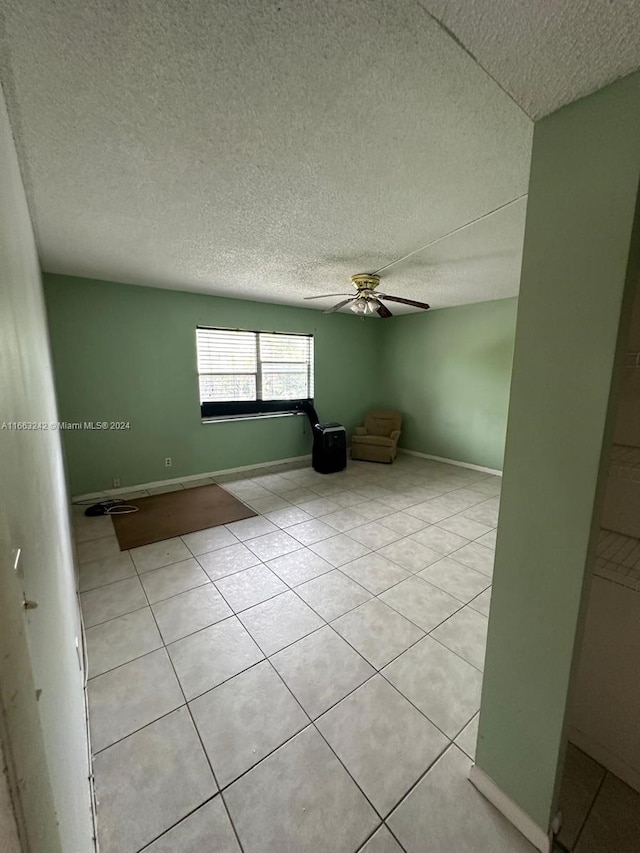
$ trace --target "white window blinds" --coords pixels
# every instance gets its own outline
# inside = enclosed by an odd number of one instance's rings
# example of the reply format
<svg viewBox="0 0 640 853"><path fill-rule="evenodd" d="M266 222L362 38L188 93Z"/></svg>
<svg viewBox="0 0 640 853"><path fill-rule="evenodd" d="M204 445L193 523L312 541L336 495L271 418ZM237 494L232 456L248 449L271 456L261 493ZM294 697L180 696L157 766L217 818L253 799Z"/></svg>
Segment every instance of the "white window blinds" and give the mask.
<svg viewBox="0 0 640 853"><path fill-rule="evenodd" d="M200 327L196 329L197 341L197 357L201 405L214 404L248 403L252 401L295 401L313 398L313 336L206 328ZM233 413L227 405L223 412ZM245 405L238 411L249 411Z"/></svg>

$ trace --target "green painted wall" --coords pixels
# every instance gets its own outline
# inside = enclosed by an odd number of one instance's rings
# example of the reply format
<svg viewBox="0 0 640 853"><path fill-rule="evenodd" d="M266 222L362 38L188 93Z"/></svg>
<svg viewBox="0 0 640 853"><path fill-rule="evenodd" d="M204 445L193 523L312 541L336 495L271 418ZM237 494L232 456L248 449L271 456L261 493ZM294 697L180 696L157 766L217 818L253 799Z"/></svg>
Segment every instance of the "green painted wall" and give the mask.
<svg viewBox="0 0 640 853"><path fill-rule="evenodd" d="M635 261L628 268L640 171L640 74L632 75L537 122L535 129L505 457L504 478L476 763L545 830L555 809L557 771L563 759L565 717L570 691L575 645L579 643L587 573L593 550L594 513L599 509L601 457L608 452L612 372L618 355L621 311L638 273Z"/></svg>
<svg viewBox="0 0 640 853"><path fill-rule="evenodd" d="M384 359L388 406L403 412L404 419L401 446L412 450L498 469L502 469L515 329L517 302L516 298L481 303L395 318L380 327Z"/></svg>
<svg viewBox="0 0 640 853"><path fill-rule="evenodd" d="M63 433L73 495L112 487L113 477L119 477L124 486L309 454L311 441L307 418L293 417L201 424L196 367L195 326L206 325L315 334L315 405L322 420L337 420L350 428L361 422L366 411L376 401L378 348L374 324L347 315L324 315L319 311L47 274L44 278L60 414L64 421L130 421L130 431L76 431ZM172 468L163 467L167 455L173 458Z"/></svg>

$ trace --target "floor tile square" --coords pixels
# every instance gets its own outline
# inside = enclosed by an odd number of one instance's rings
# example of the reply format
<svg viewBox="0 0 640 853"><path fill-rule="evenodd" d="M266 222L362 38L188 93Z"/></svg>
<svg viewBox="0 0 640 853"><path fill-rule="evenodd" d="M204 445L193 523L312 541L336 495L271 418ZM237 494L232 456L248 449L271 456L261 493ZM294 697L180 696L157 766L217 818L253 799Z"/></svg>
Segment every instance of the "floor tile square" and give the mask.
<svg viewBox="0 0 640 853"><path fill-rule="evenodd" d="M289 851L297 853L354 853L374 830L380 819L314 727L308 727L227 789L225 799L245 853L272 853L276 851Z"/></svg>
<svg viewBox="0 0 640 853"><path fill-rule="evenodd" d="M307 725L310 720L269 663L265 661L256 665L193 701L190 706L196 725L220 786L225 787Z"/></svg>
<svg viewBox="0 0 640 853"><path fill-rule="evenodd" d="M493 528L498 526L499 507L500 499L495 497L464 510L465 517Z"/></svg>
<svg viewBox="0 0 640 853"><path fill-rule="evenodd" d="M269 656L322 626L324 621L293 592L288 591L269 600L243 611L240 615L241 621L265 654Z"/></svg>
<svg viewBox="0 0 640 853"><path fill-rule="evenodd" d="M120 546L114 532L112 535L84 541L77 542L76 549L78 563L81 565L85 563L116 557L120 554Z"/></svg>
<svg viewBox="0 0 640 853"><path fill-rule="evenodd" d="M470 484L468 488L487 497L492 497L500 494L502 482L502 477L493 475L479 481Z"/></svg>
<svg viewBox="0 0 640 853"><path fill-rule="evenodd" d="M491 578L460 563L451 557L445 557L418 573L419 577L458 599L462 602L466 603L490 586Z"/></svg>
<svg viewBox="0 0 640 853"><path fill-rule="evenodd" d="M409 572L384 557L380 553L372 552L342 566L340 570L373 594L376 595L405 579L411 576Z"/></svg>
<svg viewBox="0 0 640 853"><path fill-rule="evenodd" d="M183 535L182 540L192 554L196 556L222 548L238 544L237 538L224 526L216 526L210 528Z"/></svg>
<svg viewBox="0 0 640 853"><path fill-rule="evenodd" d="M128 552L120 552L116 555L80 565L78 569L79 581L79 591L83 592L98 588L136 575L136 570Z"/></svg>
<svg viewBox="0 0 640 853"><path fill-rule="evenodd" d="M433 524L446 518L453 513L448 507L444 507L437 503L438 498L432 498L428 500L407 508L406 512L427 523Z"/></svg>
<svg viewBox="0 0 640 853"><path fill-rule="evenodd" d="M218 853L241 853L237 840L221 797L216 796L187 817L146 848L143 853L204 853L208 847Z"/></svg>
<svg viewBox="0 0 640 853"><path fill-rule="evenodd" d="M432 525L412 534L410 538L431 549L443 555L448 555L469 543L466 538L459 536L436 525Z"/></svg>
<svg viewBox="0 0 640 853"><path fill-rule="evenodd" d="M396 531L384 526L378 522L369 522L348 531L348 535L352 538L369 548L376 550L399 540L403 536Z"/></svg>
<svg viewBox="0 0 640 853"><path fill-rule="evenodd" d="M467 488L459 486L453 490L446 493L434 501L440 506L449 510L450 514L454 514L468 509L483 501L483 496Z"/></svg>
<svg viewBox="0 0 640 853"><path fill-rule="evenodd" d="M116 582L82 593L80 597L85 628L90 627L147 606L147 600L139 580L137 576Z"/></svg>
<svg viewBox="0 0 640 853"><path fill-rule="evenodd" d="M87 629L86 638L90 677L96 676L161 647L162 641L150 609L146 608L116 618Z"/></svg>
<svg viewBox="0 0 640 853"><path fill-rule="evenodd" d="M380 524L393 530L404 536L409 535L423 529L427 523L418 518L412 516L405 512L396 512L388 516L384 517L380 520Z"/></svg>
<svg viewBox="0 0 640 853"><path fill-rule="evenodd" d="M296 550L301 547L300 542L283 530L277 530L277 531L254 538L247 541L247 547L260 559L265 562Z"/></svg>
<svg viewBox="0 0 640 853"><path fill-rule="evenodd" d="M310 717L315 719L374 674L374 669L338 635L329 626L325 626L273 656L271 662Z"/></svg>
<svg viewBox="0 0 640 853"><path fill-rule="evenodd" d="M337 568L369 552L370 549L355 541L345 534L338 534L330 538L322 541L310 546L311 550L317 554Z"/></svg>
<svg viewBox="0 0 640 853"><path fill-rule="evenodd" d="M379 484L370 483L372 484L357 484L353 489L364 498L369 499L381 499L389 496L393 494L390 489L388 489Z"/></svg>
<svg viewBox="0 0 640 853"><path fill-rule="evenodd" d="M380 669L424 635L423 631L378 599L373 599L334 621L331 626L372 664L376 669Z"/></svg>
<svg viewBox="0 0 640 853"><path fill-rule="evenodd" d="M468 603L470 607L487 617L489 616L491 599L491 589L490 587Z"/></svg>
<svg viewBox="0 0 640 853"><path fill-rule="evenodd" d="M180 538L173 538L138 547L129 551L138 572L142 573L189 559L193 556Z"/></svg>
<svg viewBox="0 0 640 853"><path fill-rule="evenodd" d="M155 603L189 589L206 584L210 584L210 580L194 557L190 559L144 573L140 576L143 587L151 604Z"/></svg>
<svg viewBox="0 0 640 853"><path fill-rule="evenodd" d="M274 494L270 494L267 496L248 500L247 503L252 509L262 514L281 509L291 506L287 500Z"/></svg>
<svg viewBox="0 0 640 853"><path fill-rule="evenodd" d="M167 648L183 690L188 701L192 699L232 677L261 660L264 656L249 634L236 617L231 617L175 642Z"/></svg>
<svg viewBox="0 0 640 853"><path fill-rule="evenodd" d="M412 577L391 588L380 595L380 599L392 607L425 631L429 632L461 607L461 602L443 591L438 589L420 578Z"/></svg>
<svg viewBox="0 0 640 853"><path fill-rule="evenodd" d="M478 732L479 720L479 714L476 714L472 719L465 727L455 740L456 745L461 749L473 760L475 760L476 745ZM563 811L563 826L565 816Z"/></svg>
<svg viewBox="0 0 640 853"><path fill-rule="evenodd" d="M363 502L363 497L350 489L346 489L333 495L331 499L341 507L346 508L354 507Z"/></svg>
<svg viewBox="0 0 640 853"><path fill-rule="evenodd" d="M482 536L475 540L475 541L483 546L495 551L497 539L497 528Z"/></svg>
<svg viewBox="0 0 640 853"><path fill-rule="evenodd" d="M457 550L453 556L455 560L485 575L490 579L493 573L493 568L495 556L493 551L475 542L470 542L469 544Z"/></svg>
<svg viewBox="0 0 640 853"><path fill-rule="evenodd" d="M403 853L402 849L395 840L387 828L383 824L359 852L360 853Z"/></svg>
<svg viewBox="0 0 640 853"><path fill-rule="evenodd" d="M441 554L416 542L409 538L404 538L379 549L379 553L383 556L411 572L415 573L442 558Z"/></svg>
<svg viewBox="0 0 640 853"><path fill-rule="evenodd" d="M381 816L385 817L447 745L447 739L417 710L382 677L376 675L316 721L317 727Z"/></svg>
<svg viewBox="0 0 640 853"><path fill-rule="evenodd" d="M101 853L135 853L214 794L217 787L187 708L180 708L101 752L94 760L96 795L100 810L99 837Z"/></svg>
<svg viewBox="0 0 640 853"><path fill-rule="evenodd" d="M321 497L328 497L333 499L333 496L343 490L343 488L341 484L330 477L322 475L321 479L318 479L309 485L309 488Z"/></svg>
<svg viewBox="0 0 640 853"><path fill-rule="evenodd" d="M284 499L289 503L292 503L289 499L289 494L295 491L298 487L290 479L286 479L281 476L279 482L273 484L268 487L270 492Z"/></svg>
<svg viewBox="0 0 640 853"><path fill-rule="evenodd" d="M183 705L185 700L165 649L159 649L90 680L88 684L88 694L92 749L95 754L126 736Z"/></svg>
<svg viewBox="0 0 640 853"><path fill-rule="evenodd" d="M334 529L333 535L335 535L335 531L342 532L346 532L366 523L368 518L357 512L357 508L350 509L348 508L342 508L342 509L323 517L322 521Z"/></svg>
<svg viewBox="0 0 640 853"><path fill-rule="evenodd" d="M293 587L333 570L333 566L318 555L306 548L301 549L268 562L268 567L278 575L289 586Z"/></svg>
<svg viewBox="0 0 640 853"><path fill-rule="evenodd" d="M268 512L265 517L278 527L285 529L297 524L312 520L312 516L302 510L298 507L289 504L287 507Z"/></svg>
<svg viewBox="0 0 640 853"><path fill-rule="evenodd" d="M482 674L471 665L430 637L425 637L397 658L383 670L384 676L431 721L450 738L454 738L480 708Z"/></svg>
<svg viewBox="0 0 640 853"><path fill-rule="evenodd" d="M159 602L151 607L164 642L167 645L179 639L220 621L232 615L232 611L222 596L211 583L204 585Z"/></svg>
<svg viewBox="0 0 640 853"><path fill-rule="evenodd" d="M371 594L358 584L337 570L320 576L296 587L297 594L324 619L329 621L356 607L371 598Z"/></svg>
<svg viewBox="0 0 640 853"><path fill-rule="evenodd" d="M235 612L239 612L287 590L287 586L269 569L262 564L214 581L215 585Z"/></svg>
<svg viewBox="0 0 640 853"><path fill-rule="evenodd" d="M433 637L477 668L483 671L487 636L488 618L467 606L448 619L431 633Z"/></svg>
<svg viewBox="0 0 640 853"><path fill-rule="evenodd" d="M357 505L356 510L359 514L372 521L394 514L394 508L380 501L374 500L365 500L364 502Z"/></svg>
<svg viewBox="0 0 640 853"><path fill-rule="evenodd" d="M261 516L257 516L230 523L224 526L238 539L243 542L270 533L278 531L278 527L267 519Z"/></svg>
<svg viewBox="0 0 640 853"><path fill-rule="evenodd" d="M424 853L425 837L434 851L454 851L458 853L478 853L485 850L494 853L536 853L533 847L469 782L468 777L471 761L453 744L387 820L389 827L408 853Z"/></svg>
<svg viewBox="0 0 640 853"><path fill-rule="evenodd" d="M78 543L100 538L114 536L113 522L110 516L102 516L88 517L83 514L73 517L73 530L75 538Z"/></svg>
<svg viewBox="0 0 640 853"><path fill-rule="evenodd" d="M267 497L271 494L267 489L249 478L244 479L231 483L226 483L223 487L242 501L253 500L263 497Z"/></svg>
<svg viewBox="0 0 640 853"><path fill-rule="evenodd" d="M474 540L490 532L491 527L468 518L461 514L456 514L439 522L435 525L470 540Z"/></svg>
<svg viewBox="0 0 640 853"><path fill-rule="evenodd" d="M322 521L317 519L312 520L301 523L288 528L288 533L301 543L305 545L310 545L336 535L335 529Z"/></svg>
<svg viewBox="0 0 640 853"><path fill-rule="evenodd" d="M298 506L310 515L314 517L320 517L335 512L340 508L338 504L334 502L329 498L324 498L315 496L312 500L306 501L302 503L295 502Z"/></svg>
<svg viewBox="0 0 640 853"><path fill-rule="evenodd" d="M303 505L312 501L318 499L318 494L303 486L298 486L294 489L287 492L286 499L292 504L304 509Z"/></svg>
<svg viewBox="0 0 640 853"><path fill-rule="evenodd" d="M212 552L201 555L197 558L199 563L212 581L260 564L259 558L243 544L238 543Z"/></svg>
<svg viewBox="0 0 640 853"><path fill-rule="evenodd" d="M397 492L379 499L395 511L403 511L420 502L421 501L410 494L401 492Z"/></svg>
<svg viewBox="0 0 640 853"><path fill-rule="evenodd" d="M262 486L271 492L278 493L277 489L290 486L286 479L276 472L269 468L269 473L258 474L258 473L254 474L251 478L254 482Z"/></svg>

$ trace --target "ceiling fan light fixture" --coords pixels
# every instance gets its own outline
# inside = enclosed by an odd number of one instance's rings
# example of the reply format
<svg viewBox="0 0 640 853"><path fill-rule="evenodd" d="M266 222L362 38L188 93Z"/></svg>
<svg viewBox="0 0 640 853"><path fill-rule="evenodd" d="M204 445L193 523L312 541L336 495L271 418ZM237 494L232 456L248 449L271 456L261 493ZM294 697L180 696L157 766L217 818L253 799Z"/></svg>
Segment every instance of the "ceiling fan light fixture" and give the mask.
<svg viewBox="0 0 640 853"><path fill-rule="evenodd" d="M359 297L354 300L350 306L350 310L356 314L363 316L371 312L371 308L368 300L363 297Z"/></svg>

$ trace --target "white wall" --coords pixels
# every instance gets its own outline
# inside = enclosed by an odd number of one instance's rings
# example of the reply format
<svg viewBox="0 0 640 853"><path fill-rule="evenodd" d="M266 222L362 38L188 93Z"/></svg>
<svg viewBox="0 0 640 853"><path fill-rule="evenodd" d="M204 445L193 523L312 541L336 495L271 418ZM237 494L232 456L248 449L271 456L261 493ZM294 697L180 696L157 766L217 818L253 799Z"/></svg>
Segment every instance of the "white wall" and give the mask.
<svg viewBox="0 0 640 853"><path fill-rule="evenodd" d="M640 679L638 675L640 664L640 594L610 581L595 576L593 581L576 685L569 739L634 788L640 792Z"/></svg>
<svg viewBox="0 0 640 853"><path fill-rule="evenodd" d="M586 618L569 729L569 739L630 785L640 791L640 617L640 466L640 363L640 285L633 302L618 397L614 441L601 523L604 533L600 540ZM610 532L623 535L614 538Z"/></svg>
<svg viewBox="0 0 640 853"><path fill-rule="evenodd" d="M56 422L57 416L44 305L34 238L4 100L0 91L0 600L0 707L4 706L4 747L20 796L16 804L20 827L27 837L30 853L88 853L93 850L87 742L84 714L83 676L75 647L80 633L62 453L57 431L15 431L1 428L4 422ZM22 548L21 573L14 571L15 549ZM38 602L37 609L26 611L22 606L23 596Z"/></svg>

